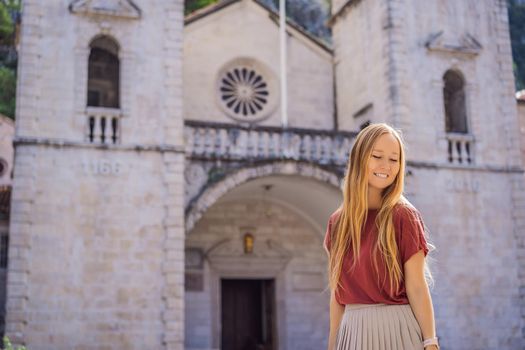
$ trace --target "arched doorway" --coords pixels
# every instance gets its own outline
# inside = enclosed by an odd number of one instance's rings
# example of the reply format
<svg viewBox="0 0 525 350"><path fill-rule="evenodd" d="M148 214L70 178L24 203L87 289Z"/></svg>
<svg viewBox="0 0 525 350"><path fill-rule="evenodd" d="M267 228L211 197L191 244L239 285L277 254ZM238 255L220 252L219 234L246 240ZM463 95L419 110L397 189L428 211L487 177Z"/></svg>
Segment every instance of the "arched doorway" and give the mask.
<svg viewBox="0 0 525 350"><path fill-rule="evenodd" d="M324 346L328 332L328 298L326 268L326 254L321 246L327 219L340 203L341 195L338 187L328 182L299 175L270 174L252 178L231 188L207 207L200 218L186 235L186 290L185 297L187 349L243 349L245 345L252 349L277 349L320 348Z"/></svg>

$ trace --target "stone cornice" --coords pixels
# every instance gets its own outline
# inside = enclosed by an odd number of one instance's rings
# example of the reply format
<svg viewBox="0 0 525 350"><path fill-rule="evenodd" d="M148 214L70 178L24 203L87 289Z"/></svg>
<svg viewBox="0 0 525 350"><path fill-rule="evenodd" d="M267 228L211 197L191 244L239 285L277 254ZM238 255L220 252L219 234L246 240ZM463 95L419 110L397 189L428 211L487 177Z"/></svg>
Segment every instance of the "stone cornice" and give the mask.
<svg viewBox="0 0 525 350"><path fill-rule="evenodd" d="M485 165L465 165L442 163L431 162L415 161L411 161L407 160L407 167L420 168L425 168L441 170L460 170L482 172L512 173L523 174L525 171L523 168L511 166L510 167L494 165L487 164Z"/></svg>
<svg viewBox="0 0 525 350"><path fill-rule="evenodd" d="M15 137L12 143L16 146L25 145L31 145L46 146L60 148L77 148L98 149L122 151L137 151L160 152L184 153L184 148L180 146L161 144L157 145L137 144L113 145L115 144L96 144L84 142L77 142L65 140L47 138L25 137Z"/></svg>
<svg viewBox="0 0 525 350"><path fill-rule="evenodd" d="M425 47L430 51L442 52L472 56L478 55L482 51L482 46L476 38L468 33L465 34L452 42L444 38L443 31L431 34L425 43Z"/></svg>
<svg viewBox="0 0 525 350"><path fill-rule="evenodd" d="M74 0L70 3L69 8L70 12L77 14L95 15L99 15L131 19L137 19L141 18L141 9L131 0Z"/></svg>

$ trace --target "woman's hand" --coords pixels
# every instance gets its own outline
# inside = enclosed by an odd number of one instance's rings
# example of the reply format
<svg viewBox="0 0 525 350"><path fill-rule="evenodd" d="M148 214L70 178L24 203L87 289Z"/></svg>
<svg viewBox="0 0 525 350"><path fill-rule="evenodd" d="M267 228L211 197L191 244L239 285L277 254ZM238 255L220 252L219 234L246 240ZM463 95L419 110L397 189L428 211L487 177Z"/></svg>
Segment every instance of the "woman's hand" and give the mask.
<svg viewBox="0 0 525 350"><path fill-rule="evenodd" d="M424 346L424 350L439 350L439 347L437 345L431 344L433 345L427 345L425 348Z"/></svg>

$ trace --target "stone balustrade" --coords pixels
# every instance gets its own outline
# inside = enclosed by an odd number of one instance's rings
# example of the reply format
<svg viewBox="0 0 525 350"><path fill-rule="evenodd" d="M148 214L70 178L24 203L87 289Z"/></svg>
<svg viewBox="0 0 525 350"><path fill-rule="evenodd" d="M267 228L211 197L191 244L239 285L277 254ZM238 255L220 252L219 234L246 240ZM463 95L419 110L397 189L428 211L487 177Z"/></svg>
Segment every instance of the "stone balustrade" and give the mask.
<svg viewBox="0 0 525 350"><path fill-rule="evenodd" d="M447 133L446 136L448 143L448 162L453 164L460 165L473 165L474 161L474 139L473 135L469 134L451 133Z"/></svg>
<svg viewBox="0 0 525 350"><path fill-rule="evenodd" d="M116 144L120 142L120 125L121 113L120 109L105 108L99 107L88 107L87 109L86 141L91 143L102 144Z"/></svg>
<svg viewBox="0 0 525 350"><path fill-rule="evenodd" d="M250 127L233 124L195 121L185 121L186 156L191 158L247 161L268 160L293 160L309 162L326 165L346 166L350 149L357 133L326 130L272 127L268 126L254 126Z"/></svg>

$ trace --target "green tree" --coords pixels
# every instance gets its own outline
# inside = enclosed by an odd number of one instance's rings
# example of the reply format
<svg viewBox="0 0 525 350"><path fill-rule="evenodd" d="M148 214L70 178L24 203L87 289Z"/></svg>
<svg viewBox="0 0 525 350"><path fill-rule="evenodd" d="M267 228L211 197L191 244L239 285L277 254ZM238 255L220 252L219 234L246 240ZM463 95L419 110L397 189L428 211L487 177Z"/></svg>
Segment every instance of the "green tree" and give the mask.
<svg viewBox="0 0 525 350"><path fill-rule="evenodd" d="M209 5L210 4L217 2L219 0L185 0L184 5L185 3L185 15L189 14L199 9Z"/></svg>
<svg viewBox="0 0 525 350"><path fill-rule="evenodd" d="M15 348L12 344L7 336L4 336L3 339L3 350L27 350L24 346L18 347Z"/></svg>
<svg viewBox="0 0 525 350"><path fill-rule="evenodd" d="M5 115L13 119L15 114L16 98L16 76L15 71L6 67L0 66L0 113Z"/></svg>
<svg viewBox="0 0 525 350"><path fill-rule="evenodd" d="M287 19L290 20L301 27L314 36L328 43L331 43L331 34L330 30L326 24L330 15L330 0L286 0L286 11ZM265 5L277 12L279 11L280 0L261 0Z"/></svg>
<svg viewBox="0 0 525 350"><path fill-rule="evenodd" d="M0 113L14 119L15 114L16 96L16 79L17 57L15 45L15 23L20 13L21 7L21 0L0 0Z"/></svg>
<svg viewBox="0 0 525 350"><path fill-rule="evenodd" d="M12 35L14 28L12 19L8 7L2 2L0 2L0 43L7 41L10 37L11 39Z"/></svg>
<svg viewBox="0 0 525 350"><path fill-rule="evenodd" d="M21 8L21 0L0 0L0 44L5 45L13 45L14 30L15 26L13 19L20 12Z"/></svg>
<svg viewBox="0 0 525 350"><path fill-rule="evenodd" d="M330 0L286 0L287 18L303 28L314 36L328 43L331 43L331 33L326 24L330 14ZM185 0L185 16L212 3L216 3L219 0ZM261 3L275 12L279 12L279 0L261 0Z"/></svg>
<svg viewBox="0 0 525 350"><path fill-rule="evenodd" d="M525 89L525 2L517 0L508 0L509 24L514 65L514 70L516 85L516 89L519 90Z"/></svg>

